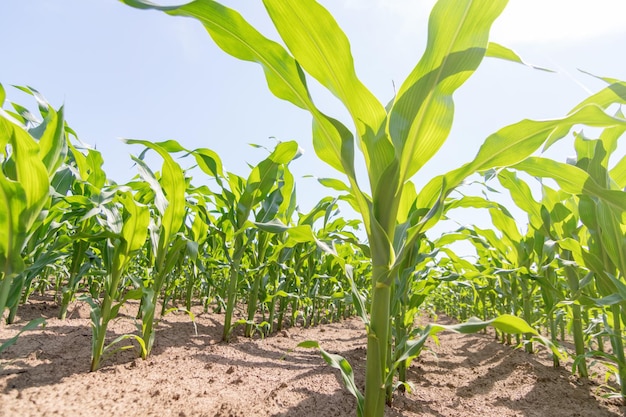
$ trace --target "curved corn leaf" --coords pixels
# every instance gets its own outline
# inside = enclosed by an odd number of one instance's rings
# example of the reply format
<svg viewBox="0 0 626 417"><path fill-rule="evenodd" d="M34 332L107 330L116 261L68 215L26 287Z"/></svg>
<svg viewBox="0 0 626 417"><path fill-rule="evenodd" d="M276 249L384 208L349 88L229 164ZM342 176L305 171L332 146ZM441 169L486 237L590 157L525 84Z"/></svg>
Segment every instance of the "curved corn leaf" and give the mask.
<svg viewBox="0 0 626 417"><path fill-rule="evenodd" d="M36 127L37 134L31 130L31 134L37 139L40 148L39 152L39 156L44 163L48 171L49 177L54 174L65 160L68 152L68 148L65 136L65 131L64 108L62 107L57 111L51 108L49 108L44 121Z"/></svg>
<svg viewBox="0 0 626 417"><path fill-rule="evenodd" d="M527 322L518 317L507 314L503 314L493 319L485 321L472 317L466 322L453 325L431 324L427 325L419 338L408 340L398 347L399 352L394 363L394 369L401 363L416 357L419 353L430 336L434 336L443 331L451 331L466 334L472 334L477 333L487 327L491 326L503 332L511 334L531 334L535 336L539 336L536 330L531 327ZM552 344L543 338L542 342L552 348Z"/></svg>
<svg viewBox="0 0 626 417"><path fill-rule="evenodd" d="M49 201L49 177L46 167L39 157L39 145L23 128L14 123L12 118L0 108L0 147L5 170L0 175L0 263L4 276L0 290L0 311L4 310L13 275L21 272L24 267L21 252L27 242L29 236L38 221L39 215Z"/></svg>
<svg viewBox="0 0 626 417"><path fill-rule="evenodd" d="M551 138L562 138L575 124L583 124L596 127L626 126L626 120L608 115L599 107L595 105L587 105L563 118L559 119L540 121L525 120L508 126L489 136L484 142L474 160L462 166L443 175L434 178L422 189L417 199L417 208L432 207L443 191L446 195L468 176L477 171L482 171L497 167L511 166L519 163L530 156L545 142ZM426 230L435 223L437 219L434 219L422 229Z"/></svg>
<svg viewBox="0 0 626 417"><path fill-rule="evenodd" d="M611 105L617 103L622 104L626 104L626 82L622 81L612 80L609 86L585 99L571 110L569 114L575 113L589 105L598 106L603 109L607 108ZM566 135L569 130L567 127L561 127L546 143L543 149L546 150L562 137Z"/></svg>
<svg viewBox="0 0 626 417"><path fill-rule="evenodd" d="M537 177L554 179L564 191L573 194L582 194L594 196L602 199L612 206L620 212L626 211L626 193L616 190L609 190L600 186L583 170L578 167L539 157L530 157L512 167Z"/></svg>
<svg viewBox="0 0 626 417"><path fill-rule="evenodd" d="M262 201L266 200L279 181L280 177L285 171L280 170L281 166L287 164L293 159L299 155L299 148L295 141L284 142L279 143L274 150L268 157L253 168L246 181L244 190L237 204L237 227L241 228L248 218L252 210Z"/></svg>
<svg viewBox="0 0 626 417"><path fill-rule="evenodd" d="M357 398L357 415L360 417L364 415L364 397L356 385L352 368L347 360L340 355L329 353L320 347L319 342L309 340L300 343L296 346L304 348L313 348L318 349L324 360L331 366L340 370L344 383L349 392Z"/></svg>
<svg viewBox="0 0 626 417"><path fill-rule="evenodd" d="M338 171L354 177L354 154L352 133L337 121L322 114L314 105L309 94L303 72L294 58L289 55L281 45L265 37L254 28L237 12L214 1L208 0L197 0L182 6L163 7L143 0L121 0L126 4L136 8L160 10L170 15L192 17L197 19L202 23L218 46L227 53L239 59L258 63L262 66L269 89L276 96L310 112L314 118L314 147L319 157Z"/></svg>
<svg viewBox="0 0 626 417"><path fill-rule="evenodd" d="M539 70L549 72L556 72L551 69L540 67L530 64L526 62L518 55L512 50L504 46L494 42L489 42L487 50L485 56L495 58L506 60L517 63Z"/></svg>
<svg viewBox="0 0 626 417"><path fill-rule="evenodd" d="M527 183L518 178L516 174L510 170L504 169L499 172L497 177L501 185L509 191L512 199L518 207L527 213L529 218L530 223L535 230L540 230L543 224L541 213L541 204L536 201L533 196L530 188Z"/></svg>
<svg viewBox="0 0 626 417"><path fill-rule="evenodd" d="M45 318L37 318L30 321L13 337L0 344L0 354L9 347L15 344L18 340L19 336L23 333L27 331L32 330L41 325L45 327L46 323Z"/></svg>
<svg viewBox="0 0 626 417"><path fill-rule="evenodd" d="M487 48L489 31L492 24L503 10L508 1L442 0L437 2L433 9L429 20L428 41L425 52L420 61L401 86L389 114L389 132L395 148L396 155L400 162L399 177L402 183L416 173L441 147L448 135L451 127L454 109L452 95L474 72L484 57Z"/></svg>
<svg viewBox="0 0 626 417"><path fill-rule="evenodd" d="M144 140L128 139L124 141L129 144L139 144L143 145L147 148L154 150L162 157L163 163L160 180L156 183L152 181L151 186L156 193L162 193L166 201L161 206L161 230L157 251L157 258L161 263L164 259L165 254L170 241L181 227L185 216L186 201L185 196L186 184L183 171L179 164L176 163L166 149L158 144Z"/></svg>
<svg viewBox="0 0 626 417"><path fill-rule="evenodd" d="M314 0L304 0L296 2L288 2L280 0L264 0L265 7L281 37L297 61L305 70L343 102L350 114L356 127L371 175L375 178L381 174L393 159L393 149L387 138L380 131L386 116L385 108L360 81L356 76L349 41L330 13Z"/></svg>
<svg viewBox="0 0 626 417"><path fill-rule="evenodd" d="M623 217L626 211L626 207L620 212L609 206L603 201L596 202L596 213L602 245L603 250L615 266L620 272L622 277L626 277L626 217Z"/></svg>

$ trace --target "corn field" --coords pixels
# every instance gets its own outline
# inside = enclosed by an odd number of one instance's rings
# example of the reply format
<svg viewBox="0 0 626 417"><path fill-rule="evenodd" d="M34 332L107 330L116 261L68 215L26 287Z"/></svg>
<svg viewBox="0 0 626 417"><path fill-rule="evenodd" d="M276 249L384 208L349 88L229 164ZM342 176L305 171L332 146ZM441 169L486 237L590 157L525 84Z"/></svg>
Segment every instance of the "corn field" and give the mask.
<svg viewBox="0 0 626 417"><path fill-rule="evenodd" d="M560 118L539 121L524 119L488 135L471 161L430 180L420 190L411 181L447 140L454 118L453 94L470 78L485 57L524 63L511 49L489 41L489 30L507 4L506 0L439 0L431 12L425 53L389 102L381 103L356 76L349 41L330 13L314 0L262 0L282 44L265 37L236 11L212 0L197 0L182 6L158 6L143 0L121 0L129 6L199 20L216 46L235 58L260 65L271 94L310 113L312 145L318 158L337 171L337 178L320 178L319 183L333 191L305 213L299 210L297 181L291 170L302 151L296 141L280 142L246 173L229 172L218 154L209 148L188 149L182 141L125 140L136 174L129 182L118 184L103 170L103 154L82 142L67 120L64 108L49 103L34 87L0 88L0 267L0 309L7 324L14 323L20 309L36 294L53 294L63 321L72 302L87 303L91 312L91 364L87 364L93 373L120 350L134 350L139 358L148 359L158 341L158 319L173 311L186 313L193 322L192 306L221 314L224 344L237 332L248 338L271 337L285 328L317 326L355 316L362 320L368 338L364 389L356 383L350 363L312 339L298 346L316 349L329 365L337 369L354 399L357 416L381 417L397 395L413 389L406 372L428 341L442 331L476 333L492 327L499 342L524 348L527 353L550 352L555 368L569 363L573 374L587 379L591 362L601 362L617 388L606 395L626 399L626 363L623 328L626 323L626 156L618 154L618 142L626 129L626 120L620 108L626 101L626 82L603 77L606 87L585 99ZM469 208L482 211L492 227L466 225L437 237L428 232L439 222ZM306 80L315 80L341 101L351 119L345 123L317 108ZM110 340L107 327L128 304L138 306L136 331ZM558 142L567 143L575 157L561 160L549 159L541 153ZM449 316L459 324L449 325L419 321L425 314ZM480 196L457 192L472 179L479 183ZM361 218L346 219L339 208L348 204ZM6 96L19 91L31 102L12 103ZM459 241L471 247L472 257L457 251ZM19 342L19 338L1 341L0 352ZM23 325L25 332L43 324L42 318ZM365 163L366 176L357 175L357 163Z"/></svg>

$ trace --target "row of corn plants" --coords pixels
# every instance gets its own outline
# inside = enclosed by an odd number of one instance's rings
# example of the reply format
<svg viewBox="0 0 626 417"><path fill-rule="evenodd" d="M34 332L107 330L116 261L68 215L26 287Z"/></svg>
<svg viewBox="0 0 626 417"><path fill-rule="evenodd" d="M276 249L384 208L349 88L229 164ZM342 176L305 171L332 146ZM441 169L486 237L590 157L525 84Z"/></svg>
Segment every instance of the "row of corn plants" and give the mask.
<svg viewBox="0 0 626 417"><path fill-rule="evenodd" d="M223 170L220 158L208 149L187 150L175 141L156 143L140 140L126 140L130 145L143 145L143 151L132 158L139 175L122 186L107 179L101 153L82 144L61 117L35 90L23 89L38 99L42 121L23 106L11 102L12 110L3 111L3 137L7 139L4 161L5 182L25 194L19 187L32 186L36 205L31 212L13 204L35 204L11 195L6 198L9 213L27 219L20 232L7 235L4 242L21 245L3 250L2 301L8 323L15 321L18 309L34 291L53 291L59 304L59 318L66 319L69 304L77 299L90 304L93 334L91 371L99 368L103 359L119 349L138 347L143 359L151 353L155 340L155 325L159 317L174 309L186 311L194 319L190 309L196 300L225 314L223 339L227 341L236 325L245 326L245 336L265 335L282 329L284 322L309 326L354 315L350 287L354 281L362 288L369 277L369 266L355 232L359 223L340 218L337 198L324 198L307 214L297 211L295 182L287 164L300 154L296 142L279 143L269 156L251 169L248 179ZM137 333L123 335L111 340L107 332L109 322L119 317L121 309L132 299L139 304ZM192 159L196 169L211 179L214 186L193 186L189 174L172 157L179 154ZM156 152L163 161L160 171L153 171L145 161L146 152ZM354 266L353 281L348 280L337 259L346 259ZM41 167L41 185L27 177L30 163ZM247 304L246 313L234 310ZM43 176L46 161L50 163Z"/></svg>
<svg viewBox="0 0 626 417"><path fill-rule="evenodd" d="M511 168L489 173L510 196L515 205L527 215L527 231L523 235L518 229L512 215L499 204L481 197L466 197L450 203L450 207L488 208L495 229L483 229L473 226L465 226L455 232L442 236L437 243L445 246L461 239L472 242L477 254L476 262L461 261L449 249L444 276L453 277L446 285L445 293L437 294L431 301L452 316L462 318L468 313L486 317L505 312L522 316L527 322L544 329L555 345L566 338L573 341L573 371L584 377L589 377L587 362L589 358L602 361L608 368L620 390L617 396L626 397L624 352L622 331L626 317L622 311L625 280L624 271L624 249L626 245L626 199L624 173L626 169L626 158L614 159L619 140L626 129L622 123L602 129L596 139L587 138L582 131L574 134L574 156L563 163L534 156ZM604 108L614 103L624 104L626 97L623 81L605 79L610 86L582 103L594 103ZM516 174L525 173L542 180L535 189L540 190L541 198L538 202L533 195L532 186ZM528 353L533 351L532 340L522 340ZM550 179L560 186L558 190L547 185L543 179ZM559 356L555 351L554 364L559 367ZM448 303L452 294L457 298L458 303ZM624 119L619 109L614 118ZM461 285L464 291L454 291Z"/></svg>
<svg viewBox="0 0 626 417"><path fill-rule="evenodd" d="M357 399L358 415L381 416L391 399L397 370L419 353L425 337L441 330L442 326L426 327L419 336L404 328L408 302L420 303L420 297L410 297L414 282L428 280L428 274L410 272L430 253L423 234L443 216L446 197L467 177L476 172L509 166L545 168L550 176L557 174L548 162L536 161L523 165L536 150L565 136L574 125L614 126L626 123L622 118L610 116L592 99L565 117L547 121L523 121L504 128L489 136L471 162L433 179L418 193L410 180L442 146L451 128L454 110L452 95L476 70L485 55L520 61L511 50L488 42L490 27L506 5L506 1L438 1L431 12L426 49L422 57L386 107L359 81L354 68L349 41L331 14L315 1L264 0L263 4L285 47L261 34L236 11L211 0L197 0L182 6L159 6L143 0L122 0L136 8L160 10L170 15L191 17L200 21L216 44L227 53L241 60L255 62L262 66L269 89L276 96L309 112L313 120L313 145L318 157L343 175L346 181L332 180L332 186L344 192L344 197L361 216L367 237L372 271L367 304L358 288L353 293L354 305L367 330L367 353L365 395L355 385L350 365L344 359L320 350L328 362L341 369L348 387ZM311 98L306 77L312 77L342 102L351 118L348 126L320 110ZM481 325L493 324L509 331L533 333L527 324L508 314ZM366 166L366 187L355 169L356 149L360 150ZM475 330L482 327L473 323L456 329ZM350 275L350 266L344 262L345 275ZM305 346L319 347L311 342Z"/></svg>

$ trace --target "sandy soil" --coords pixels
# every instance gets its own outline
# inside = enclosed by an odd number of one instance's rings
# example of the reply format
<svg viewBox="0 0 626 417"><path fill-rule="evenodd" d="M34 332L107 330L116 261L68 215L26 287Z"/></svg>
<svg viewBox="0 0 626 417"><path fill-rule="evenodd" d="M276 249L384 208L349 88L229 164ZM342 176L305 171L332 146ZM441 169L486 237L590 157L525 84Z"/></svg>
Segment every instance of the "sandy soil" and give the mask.
<svg viewBox="0 0 626 417"><path fill-rule="evenodd" d="M0 342L12 337L24 322L34 317L47 317L47 327L23 334L16 344L0 356L0 416L174 416L179 417L202 416L282 416L355 416L355 399L343 388L340 373L325 364L317 352L295 347L302 340L318 340L326 350L343 355L349 360L355 370L358 385L362 388L365 359L365 345L363 325L357 318L309 329L291 328L271 337L251 340L238 335L230 344L220 343L222 315L196 314L197 336L187 314L169 314L160 322L153 354L146 362L136 358L133 351L120 352L106 361L98 372L89 373L91 335L88 308L80 304L74 305L66 322L55 319L57 309L51 301L40 300L21 309L20 324L0 327ZM386 416L499 416L542 416L563 417L624 416L626 411L617 400L601 398L607 391L600 387L604 374L585 382L577 380L565 368L553 369L545 351L534 355L499 344L489 335L442 334L440 347L432 344L412 366L408 375L416 389L410 394L396 394L393 407L387 409ZM134 323L129 313L111 325L111 337L134 330Z"/></svg>

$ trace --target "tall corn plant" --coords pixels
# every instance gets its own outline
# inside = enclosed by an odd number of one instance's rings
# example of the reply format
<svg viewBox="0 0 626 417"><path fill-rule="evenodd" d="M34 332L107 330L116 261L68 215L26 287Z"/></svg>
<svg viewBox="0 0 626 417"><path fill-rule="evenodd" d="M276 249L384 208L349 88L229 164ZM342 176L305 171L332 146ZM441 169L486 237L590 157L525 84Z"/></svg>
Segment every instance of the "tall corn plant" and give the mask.
<svg viewBox="0 0 626 417"><path fill-rule="evenodd" d="M161 7L142 0L121 0L126 4L143 9L157 9L171 15L194 17L202 23L218 46L236 58L261 64L272 94L309 112L313 119L313 145L318 157L347 177L352 204L362 216L371 248L372 270L372 300L369 317L365 317L367 334L366 393L360 408L367 416L382 416L392 380L390 310L392 287L404 258L416 239L440 218L442 199L466 177L476 171L517 163L531 154L550 136L563 137L574 123L616 123L598 107L585 107L563 119L538 122L526 120L502 129L488 138L473 161L431 181L417 196L403 193L408 182L442 146L451 128L454 109L452 95L476 69L489 49L488 36L491 25L507 4L506 0L439 0L431 12L426 49L422 58L400 87L394 100L386 107L362 84L355 73L349 41L330 13L314 0L263 0L265 7L288 51L281 45L263 36L235 11L211 0L197 0L182 6ZM323 113L314 103L308 91L305 71L336 96L345 106L351 117L355 133L338 120ZM359 183L355 170L355 140L365 159L370 195ZM400 207L405 204L416 208L407 220L398 217ZM491 47L489 54L505 58L504 48Z"/></svg>
<svg viewBox="0 0 626 417"><path fill-rule="evenodd" d="M18 105L13 105L17 113L0 109L0 265L0 315L8 306L11 310L8 319L9 323L14 320L25 279L25 264L22 252L30 240L35 229L43 223L42 214L50 204L50 190L51 180L64 159L67 151L64 130L63 107L56 112L35 89L19 88L25 92L35 97L44 120L33 125L34 120L24 108ZM4 88L0 84L0 107L3 105L6 97Z"/></svg>

